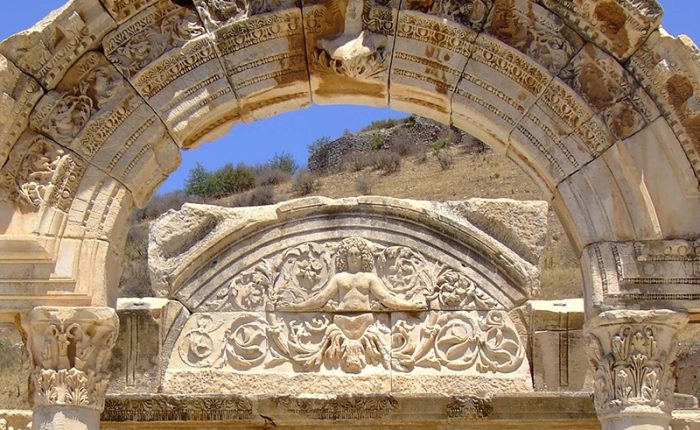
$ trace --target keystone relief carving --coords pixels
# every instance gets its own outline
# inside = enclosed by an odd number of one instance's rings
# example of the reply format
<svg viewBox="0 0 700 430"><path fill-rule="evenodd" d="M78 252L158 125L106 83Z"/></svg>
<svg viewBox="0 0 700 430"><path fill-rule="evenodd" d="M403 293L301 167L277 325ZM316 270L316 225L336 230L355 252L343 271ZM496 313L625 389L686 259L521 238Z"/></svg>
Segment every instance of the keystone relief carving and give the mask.
<svg viewBox="0 0 700 430"><path fill-rule="evenodd" d="M374 33L364 27L363 17L369 12L369 6L365 5L364 0L348 0L343 11L341 1L333 2L333 10L327 11L333 16L345 16L342 34L333 37L318 39L312 51L311 59L312 65L317 71L346 76L353 79L370 80L377 80L388 70L388 38L383 34Z"/></svg>

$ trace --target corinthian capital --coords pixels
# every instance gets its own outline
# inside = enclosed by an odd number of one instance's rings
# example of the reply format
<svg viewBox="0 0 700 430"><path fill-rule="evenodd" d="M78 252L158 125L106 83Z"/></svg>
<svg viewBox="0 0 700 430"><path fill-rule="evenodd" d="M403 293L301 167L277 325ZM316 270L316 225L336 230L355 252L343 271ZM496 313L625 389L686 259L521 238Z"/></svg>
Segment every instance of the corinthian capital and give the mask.
<svg viewBox="0 0 700 430"><path fill-rule="evenodd" d="M37 307L22 318L22 327L27 338L27 346L34 368L32 379L34 386L34 400L35 406L63 405L85 407L101 411L104 407L105 394L109 375L107 367L118 331L118 317L112 308L79 308Z"/></svg>
<svg viewBox="0 0 700 430"><path fill-rule="evenodd" d="M670 418L675 380L673 365L676 355L676 333L688 322L685 314L664 310L640 311L618 310L604 312L588 321L586 327L589 345L589 353L594 371L594 400L599 417L602 421L631 414L650 416L658 415L659 419Z"/></svg>

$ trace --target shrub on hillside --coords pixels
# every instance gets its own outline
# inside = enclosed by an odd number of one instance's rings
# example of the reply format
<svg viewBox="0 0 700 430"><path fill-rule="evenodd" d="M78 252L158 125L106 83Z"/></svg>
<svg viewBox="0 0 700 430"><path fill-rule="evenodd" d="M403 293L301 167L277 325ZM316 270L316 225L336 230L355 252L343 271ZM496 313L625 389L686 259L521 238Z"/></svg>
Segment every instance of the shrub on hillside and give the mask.
<svg viewBox="0 0 700 430"><path fill-rule="evenodd" d="M445 139L439 139L437 140L431 144L431 148L437 156L438 152L447 147L448 143Z"/></svg>
<svg viewBox="0 0 700 430"><path fill-rule="evenodd" d="M205 199L214 195L216 191L216 186L213 174L206 169L201 163L197 163L196 166L189 171L188 176L185 183L185 187L184 191L187 195L198 196Z"/></svg>
<svg viewBox="0 0 700 430"><path fill-rule="evenodd" d="M292 186L292 190L296 195L301 196L305 196L311 194L319 185L317 177L312 173L307 170L302 170L297 174L295 178Z"/></svg>
<svg viewBox="0 0 700 430"><path fill-rule="evenodd" d="M418 152L418 145L411 142L407 139L397 139L392 142L392 150L398 154L403 157L407 156L412 155Z"/></svg>
<svg viewBox="0 0 700 430"><path fill-rule="evenodd" d="M376 153L374 163L376 169L381 171L385 174L390 174L395 173L399 171L401 166L401 157L396 153L392 151L386 150L381 150Z"/></svg>
<svg viewBox="0 0 700 430"><path fill-rule="evenodd" d="M240 207L261 206L270 205L276 203L274 188L268 185L269 186L261 186L235 196L228 202L227 206L232 207Z"/></svg>
<svg viewBox="0 0 700 430"><path fill-rule="evenodd" d="M266 163L266 166L274 169L276 168L280 170L289 174L290 176L294 174L299 168L298 164L290 153L282 152L284 153L278 154L276 153L270 161Z"/></svg>
<svg viewBox="0 0 700 430"><path fill-rule="evenodd" d="M354 172L360 171L366 168L374 165L374 154L358 152L359 151L352 151L345 155L343 165L346 166L349 171Z"/></svg>
<svg viewBox="0 0 700 430"><path fill-rule="evenodd" d="M377 132L372 135L370 142L370 148L374 151L381 149L385 142L386 138L384 134L380 132Z"/></svg>
<svg viewBox="0 0 700 430"><path fill-rule="evenodd" d="M214 171L216 194L218 196L223 196L248 190L255 186L256 178L253 170L242 164L240 164L234 168L231 164L227 164L215 172Z"/></svg>
<svg viewBox="0 0 700 430"><path fill-rule="evenodd" d="M265 165L256 168L255 173L255 182L257 186L270 186L277 185L289 181L292 175L287 171L275 166Z"/></svg>
<svg viewBox="0 0 700 430"><path fill-rule="evenodd" d="M374 181L369 175L365 173L357 177L355 181L355 190L362 195L371 195L374 184Z"/></svg>
<svg viewBox="0 0 700 430"><path fill-rule="evenodd" d="M454 157L448 151L444 150L437 153L437 159L439 163L441 170L447 170L451 169L454 165Z"/></svg>

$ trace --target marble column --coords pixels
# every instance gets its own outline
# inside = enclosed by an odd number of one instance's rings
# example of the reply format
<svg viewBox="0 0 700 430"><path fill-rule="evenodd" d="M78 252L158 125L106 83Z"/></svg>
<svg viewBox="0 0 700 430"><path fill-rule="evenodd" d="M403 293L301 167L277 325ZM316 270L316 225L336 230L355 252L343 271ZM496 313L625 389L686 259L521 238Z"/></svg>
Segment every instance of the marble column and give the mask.
<svg viewBox="0 0 700 430"><path fill-rule="evenodd" d="M594 402L603 430L669 430L673 405L673 391L675 383L674 362L676 355L676 334L687 322L687 315L667 310L636 311L632 310L616 310L604 312L588 320L585 327L589 344L589 353L594 372Z"/></svg>
<svg viewBox="0 0 700 430"><path fill-rule="evenodd" d="M33 392L33 428L45 430L94 430L99 428L100 414L104 408L105 396L109 376L108 364L118 331L118 317L112 308L84 307L38 307L22 316L21 323L30 357L34 366L32 374Z"/></svg>

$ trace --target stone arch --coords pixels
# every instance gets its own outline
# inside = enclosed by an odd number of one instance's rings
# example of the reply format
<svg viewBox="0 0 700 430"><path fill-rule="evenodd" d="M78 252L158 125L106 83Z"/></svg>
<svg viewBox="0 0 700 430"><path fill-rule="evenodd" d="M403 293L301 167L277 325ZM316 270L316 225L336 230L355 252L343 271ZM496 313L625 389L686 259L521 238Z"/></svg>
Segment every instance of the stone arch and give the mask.
<svg viewBox="0 0 700 430"><path fill-rule="evenodd" d="M616 308L691 310L697 308L698 262L700 146L700 65L698 50L688 38L672 38L659 27L662 10L655 0L481 0L413 2L409 0L265 1L73 0L39 24L0 43L0 166L0 238L1 244L0 314L12 315L38 305L113 306L127 218L135 206L144 206L158 183L178 165L180 151L222 133L233 122L250 121L317 102L387 105L456 125L501 150L525 169L549 196L581 258L588 315ZM664 313L617 314L611 311L591 320L596 370L602 383L612 383L604 364L620 359L610 342L635 334L650 336L639 327L658 326L666 349L681 320L668 321ZM597 391L599 413L608 414L616 393ZM666 382L672 380L664 367L652 371ZM71 319L71 315L44 313L41 318ZM667 412L667 405L647 405Z"/></svg>
<svg viewBox="0 0 700 430"><path fill-rule="evenodd" d="M535 179L549 196L582 259L588 304L620 299L620 285L607 285L595 274L605 269L594 261L605 243L697 238L698 188L697 90L699 77L697 50L688 38L671 38L659 26L662 10L656 2L581 2L568 7L546 0L475 0L458 4L447 0L422 4L375 1L361 3L287 2L238 3L197 0L180 6L168 1L74 0L33 28L9 38L0 45L5 116L0 153L4 197L0 225L7 242L32 251L18 259L43 260L49 269L61 256L66 262L55 286L31 284L38 305L50 291L71 292L79 303L112 304L117 274L112 272L123 242L122 226L134 206L144 206L155 188L179 163L179 151L222 133L234 122L249 121L315 103L356 103L384 106L417 113L464 129L506 153ZM682 307L681 301L699 297L656 291L646 293L635 289L636 297L654 306L660 297ZM74 269L85 264L108 268L83 281ZM644 286L643 276L631 276Z"/></svg>
<svg viewBox="0 0 700 430"><path fill-rule="evenodd" d="M546 0L476 0L458 4L445 0L424 4L372 1L362 3L286 2L239 3L198 0L177 5L168 1L74 0L33 28L9 38L0 45L5 116L0 153L4 197L0 224L7 246L25 249L16 259L43 261L52 282L23 281L39 305L52 290L73 294L77 303L112 304L124 224L133 206L144 206L158 183L178 165L180 150L222 133L232 122L249 121L315 103L357 103L390 106L456 125L501 150L525 169L550 197L576 249L581 253L589 305L622 300L625 277L632 279L635 300L685 307L682 302L697 296L643 288L665 270L618 263L618 282L601 279L597 254L626 252L620 261L639 260L641 248L695 249L692 243L644 244L648 241L695 239L699 230L695 215L700 207L697 118L698 54L690 39L668 37L659 26L662 10L655 1L629 2L593 1L566 6ZM75 269L86 264L106 269L83 280ZM54 264L62 258L62 273ZM647 270L650 282L637 270Z"/></svg>

